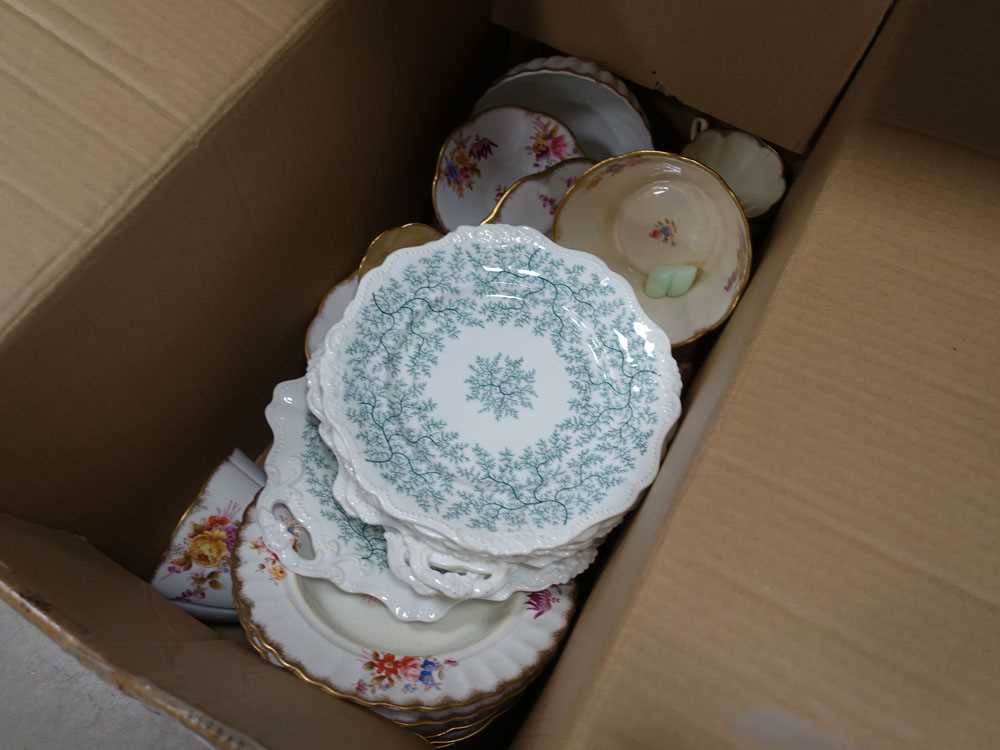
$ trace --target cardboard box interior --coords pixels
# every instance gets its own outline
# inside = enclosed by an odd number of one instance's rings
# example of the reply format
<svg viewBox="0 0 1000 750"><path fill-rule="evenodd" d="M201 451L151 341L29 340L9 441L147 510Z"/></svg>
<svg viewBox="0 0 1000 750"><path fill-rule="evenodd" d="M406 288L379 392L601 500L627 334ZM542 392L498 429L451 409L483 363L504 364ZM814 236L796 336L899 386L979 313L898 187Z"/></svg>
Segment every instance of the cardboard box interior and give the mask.
<svg viewBox="0 0 1000 750"><path fill-rule="evenodd" d="M977 108L995 24L983 3L963 19L917 4L895 9L870 58L778 216L765 261L687 398L689 409L656 485L612 554L548 685L517 738L521 746L826 746L881 744L988 746L1000 730L988 710L1000 684L997 641L998 405L990 390L998 349L996 286L997 164L966 147L996 153L996 105ZM384 227L427 215L426 178L441 139L517 46L488 22L489 4L448 3L449 43L441 45L439 16L414 7L361 3L262 4L243 1L245 47L219 33L217 55L179 57L171 33L144 48L160 66L119 67L93 84L101 96L139 90L147 108L177 125L158 141L128 143L120 176L74 161L82 185L115 184L124 195L115 207L43 200L31 182L3 182L24 237L11 233L10 257L35 236L28 218L63 214L46 247L79 246L75 251L22 261L28 283L5 297L0 383L19 397L0 402L0 421L18 427L1 459L0 594L106 677L225 747L297 747L328 742L406 747L418 740L277 670L164 602L136 576L149 573L173 524L212 466L235 444L251 450L267 440L259 415L275 382L300 374L302 332L319 297L357 262L369 238ZM757 18L733 17L731 4L665 5L655 24L618 18L627 35L608 34L600 4L565 27L550 22L561 3L538 3L532 16L503 1L492 8L496 19L569 53L588 54L647 85L653 75L695 105L798 151L808 143L882 18L886 3L859 3L833 27L826 46L801 44L826 19L779 1ZM91 17L69 4L7 14L28 33L58 37L82 59L100 59L102 35L138 35L151 18ZM790 57L746 49L740 76L706 71L704 33L659 51L648 28L709 28L768 41ZM987 115L955 123L937 113L923 119L914 71L945 88L949 107ZM783 88L775 62L806 57L823 93L793 107L807 74L794 70ZM65 95L58 110L92 134L97 107ZM59 123L43 105L63 72L35 80L34 118ZM199 73L215 65L230 71L199 99ZM234 31L234 9L219 3L223 15L202 25ZM922 52L945 45L951 65L932 68ZM185 73L172 88L147 77L172 66ZM76 131L67 126L59 159L69 160ZM778 12L791 13L800 26L774 26ZM121 122L105 124L114 139L132 131ZM171 17L177 40L195 32Z"/></svg>

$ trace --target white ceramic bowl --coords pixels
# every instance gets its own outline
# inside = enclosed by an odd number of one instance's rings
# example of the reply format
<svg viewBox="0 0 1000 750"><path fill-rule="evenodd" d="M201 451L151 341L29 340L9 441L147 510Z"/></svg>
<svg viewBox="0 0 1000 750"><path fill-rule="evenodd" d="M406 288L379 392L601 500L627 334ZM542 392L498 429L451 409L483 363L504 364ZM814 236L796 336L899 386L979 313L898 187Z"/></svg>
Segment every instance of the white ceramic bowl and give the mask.
<svg viewBox="0 0 1000 750"><path fill-rule="evenodd" d="M505 106L482 110L449 135L440 151L432 187L432 197L437 220L442 227L450 231L464 224L479 224L490 214L499 198L518 178L541 171L569 158L580 156L574 135L560 122L552 117L515 106Z"/></svg>
<svg viewBox="0 0 1000 750"><path fill-rule="evenodd" d="M782 198L786 188L781 158L773 148L749 134L740 131L712 129L700 133L684 150L683 154L712 168L725 180L739 199L748 218L755 218L764 214Z"/></svg>
<svg viewBox="0 0 1000 750"><path fill-rule="evenodd" d="M720 176L701 163L669 153L650 151L631 154L603 161L581 176L563 199L556 216L553 236L558 243L594 254L628 280L647 315L667 332L675 347L691 342L720 325L733 311L750 276L751 244L749 227L738 200ZM654 298L646 293L647 276L664 267L694 266L698 270L692 287L682 296Z"/></svg>
<svg viewBox="0 0 1000 750"><path fill-rule="evenodd" d="M514 67L482 95L474 107L474 113L498 106L519 106L552 115L574 132L583 155L595 160L633 151L653 147L647 120L638 102L622 81L593 63L570 57L550 57L536 59Z"/></svg>

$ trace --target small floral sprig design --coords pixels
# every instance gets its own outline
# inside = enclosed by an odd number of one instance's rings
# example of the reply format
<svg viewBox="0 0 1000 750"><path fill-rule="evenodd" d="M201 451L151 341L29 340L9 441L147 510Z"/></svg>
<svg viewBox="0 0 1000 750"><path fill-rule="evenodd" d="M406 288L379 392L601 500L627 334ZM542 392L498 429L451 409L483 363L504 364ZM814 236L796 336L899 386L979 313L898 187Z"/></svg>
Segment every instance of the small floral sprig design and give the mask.
<svg viewBox="0 0 1000 750"><path fill-rule="evenodd" d="M216 509L203 518L195 520L184 539L173 546L168 554L169 560L164 577L187 574L189 586L174 598L178 600L189 601L204 600L209 590L219 590L224 588L224 574L229 572L231 555L235 547L238 526L239 504L232 500L224 506Z"/></svg>
<svg viewBox="0 0 1000 750"><path fill-rule="evenodd" d="M400 684L404 693L411 693L421 690L428 691L441 689L446 669L457 666L458 662L453 659L441 659L430 656L420 657L409 655L397 657L394 653L374 650L366 654L366 660L362 665L363 670L371 674L369 678L358 680L355 685L356 692L361 695L382 691Z"/></svg>
<svg viewBox="0 0 1000 750"><path fill-rule="evenodd" d="M497 354L494 358L477 356L475 361L470 367L470 375L464 380L470 389L466 396L466 401L478 401L481 405L479 413L492 413L497 422L506 417L518 418L519 410L532 408L531 398L538 395L534 389L536 371L525 369L523 356L516 359L504 354Z"/></svg>
<svg viewBox="0 0 1000 750"><path fill-rule="evenodd" d="M616 175L624 171L628 167L638 163L642 160L642 156L631 156L629 157L621 158L608 164L604 169L600 171L591 179L584 186L586 190L591 190L597 187L605 178Z"/></svg>
<svg viewBox="0 0 1000 750"><path fill-rule="evenodd" d="M250 542L250 547L262 557L257 566L257 572L266 574L275 585L277 585L286 578L287 573L277 554L268 548L262 537L258 537Z"/></svg>
<svg viewBox="0 0 1000 750"><path fill-rule="evenodd" d="M730 292L733 288L739 276L739 268L733 270L725 283L724 288L724 292Z"/></svg>
<svg viewBox="0 0 1000 750"><path fill-rule="evenodd" d="M654 239L658 239L669 245L676 245L676 240L677 228L676 223L671 219L665 218L656 223L649 233L649 236Z"/></svg>
<svg viewBox="0 0 1000 750"><path fill-rule="evenodd" d="M547 167L564 160L575 151L565 134L561 132L558 124L540 115L533 115L531 119L533 131L531 144L527 147L533 156L533 167L538 168Z"/></svg>
<svg viewBox="0 0 1000 750"><path fill-rule="evenodd" d="M552 196L542 193L538 194L539 201L544 209L546 209L550 215L554 215L558 204L558 200Z"/></svg>
<svg viewBox="0 0 1000 750"><path fill-rule="evenodd" d="M223 588L222 575L219 570L215 570L205 573L195 572L191 573L189 580L189 587L183 591L176 598L182 601L190 602L194 600L203 600L207 593L208 589L218 590Z"/></svg>
<svg viewBox="0 0 1000 750"><path fill-rule="evenodd" d="M525 608L534 612L533 619L537 619L549 611L554 605L560 601L558 594L559 590L556 585L547 589L528 593Z"/></svg>
<svg viewBox="0 0 1000 750"><path fill-rule="evenodd" d="M466 190L474 189L474 179L482 176L478 164L491 157L498 146L494 141L477 133L472 136L462 133L455 136L453 144L450 150L446 155L441 170L447 185L462 199Z"/></svg>

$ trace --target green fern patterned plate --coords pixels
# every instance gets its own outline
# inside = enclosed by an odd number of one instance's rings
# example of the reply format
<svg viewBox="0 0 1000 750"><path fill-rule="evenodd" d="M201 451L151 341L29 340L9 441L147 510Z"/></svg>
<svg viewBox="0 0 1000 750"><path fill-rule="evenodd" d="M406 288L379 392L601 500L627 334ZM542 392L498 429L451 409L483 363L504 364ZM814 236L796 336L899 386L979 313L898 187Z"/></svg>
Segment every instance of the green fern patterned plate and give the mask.
<svg viewBox="0 0 1000 750"><path fill-rule="evenodd" d="M462 228L433 243L398 251L364 278L342 321L329 331L319 367L325 420L339 437L357 481L389 517L440 534L463 548L493 555L528 554L555 549L629 509L656 474L665 437L680 414L680 379L667 336L643 313L629 284L594 256L562 248L531 228L494 225Z"/></svg>
<svg viewBox="0 0 1000 750"><path fill-rule="evenodd" d="M307 409L305 377L279 384L264 413L275 438L265 464L267 481L258 498L258 520L268 546L275 551L283 566L303 576L328 579L346 592L366 594L380 600L398 619L425 622L439 620L454 606L454 601L440 596L419 595L389 571L385 533L382 527L367 524L345 512L332 491L339 467L336 459L319 435L318 422ZM310 558L297 542L296 527L285 522L281 515L282 506L308 532L313 554Z"/></svg>
<svg viewBox="0 0 1000 750"><path fill-rule="evenodd" d="M341 697L366 706L391 719L405 723L445 721L513 696L537 675L555 653L564 635L576 603L573 584L513 596L503 603L476 601L459 603L444 621L417 625L400 621L368 598L349 594L327 581L295 575L283 566L279 552L266 544L259 503L249 508L239 531L234 558L233 575L240 620L256 648L271 661Z"/></svg>

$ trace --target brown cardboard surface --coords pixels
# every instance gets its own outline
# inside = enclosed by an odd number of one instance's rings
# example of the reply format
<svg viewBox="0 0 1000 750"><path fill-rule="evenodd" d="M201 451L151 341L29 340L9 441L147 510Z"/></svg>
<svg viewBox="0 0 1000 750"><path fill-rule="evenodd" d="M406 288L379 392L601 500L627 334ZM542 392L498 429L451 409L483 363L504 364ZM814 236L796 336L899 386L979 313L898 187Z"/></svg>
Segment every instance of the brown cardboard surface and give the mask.
<svg viewBox="0 0 1000 750"><path fill-rule="evenodd" d="M492 17L498 23L569 54L596 60L629 80L680 98L684 103L794 151L804 151L874 35L889 5L889 0L866 0L831 4L817 0L769 0L765 2L632 0L628 2L580 3L573 0L495 0Z"/></svg>
<svg viewBox="0 0 1000 750"><path fill-rule="evenodd" d="M90 251L95 241L135 199L149 189L167 164L194 146L208 123L251 83L287 43L305 27L323 4L318 0L297 0L280 3L248 3L231 0L200 4L196 13L187 4L137 3L96 3L85 0L6 0L0 4L0 121L0 178L8 214L4 226L20 225L16 234L4 236L3 252L13 260L0 277L0 333L41 300L48 290Z"/></svg>
<svg viewBox="0 0 1000 750"><path fill-rule="evenodd" d="M992 0L968 0L957 7L932 0L910 0L902 7L906 10L903 26L896 32L892 50L893 62L873 104L874 115L884 122L976 149L1000 157L1000 60L995 47L1000 34L1000 14Z"/></svg>
<svg viewBox="0 0 1000 750"><path fill-rule="evenodd" d="M437 31L437 19L416 6L343 2L327 5L287 48L268 48L260 35L270 27L239 4L211 4L223 17L143 1L87 15L88 27L105 23L86 59L119 47L98 42L114 33L156 58L142 65L127 54L99 83L130 81L128 87L203 128L187 138L167 172L167 154L148 154L156 172L141 175L156 182L147 194L124 197L125 183L144 173L137 165L117 176L106 173L104 142L119 130L93 136L95 171L89 171L91 133L74 118L36 112L40 128L54 131L27 155L27 142L9 145L24 164L9 165L7 184L38 182L32 193L44 194L78 222L71 231L37 215L50 249L61 254L42 263L47 268L76 264L46 297L36 284L32 305L0 343L0 390L18 397L0 399L0 424L18 427L0 459L1 510L50 526L74 530L138 574L149 573L178 517L210 471L241 436L264 436L260 415L276 382L302 373L302 333L322 294L355 265L371 237L384 228L423 216L437 146L466 103L452 96L486 27L484 4L454 2L440 9L466 31L447 45L427 44ZM48 46L71 47L67 35L89 36L53 4L39 2L12 18L40 15L63 30L36 53L48 59ZM234 103L221 89L261 55L273 56L253 88ZM28 223L13 229L15 240L29 245L5 248L13 266L35 263L33 230ZM132 100L97 87L95 109L128 109ZM246 36L195 56L192 40L209 47L217 34ZM227 71L198 77L202 66L215 67L218 55L233 56ZM128 200L139 203L97 227L96 218ZM14 119L23 99L0 99L1 109ZM61 139L72 142L50 162L42 152ZM86 189L89 179L109 193L99 199ZM61 183L54 177L62 167L80 174ZM33 218L28 198L13 209ZM230 12L243 20L226 31ZM76 250L60 244L69 239L83 243ZM393 38L390 48L373 40Z"/></svg>
<svg viewBox="0 0 1000 750"><path fill-rule="evenodd" d="M1000 180L989 104L984 121L920 115L920 80L930 81L953 111L967 113L986 78L992 30L987 5L970 5L971 30L932 3L898 7L864 69L782 208L767 256L688 398L690 407L656 484L602 574L545 692L517 739L521 747L992 747L1000 741L995 705L1000 688L1000 507L1000 404L992 387L1000 358L997 295ZM244 0L206 5L199 16L183 4L8 0L0 8L0 177L6 331L0 350L0 420L9 430L0 464L2 511L81 533L132 572L146 573L188 498L237 437L253 441L273 383L301 372L301 333L320 294L353 265L376 230L421 216L436 145L464 110L459 85L478 66L486 5L453 2L431 14L418 4ZM388 746L410 740L373 717L311 689L191 620L76 537L0 516L0 593L96 671L225 747ZM648 5L651 15L621 15L647 4L595 4L556 23L561 2L546 0L510 21L515 3L497 2L497 19L651 85L658 80L697 107L787 145L802 146L839 89L887 4L768 3L767 12L736 3ZM941 67L929 63L938 44L951 55ZM440 44L441 17L456 31ZM790 65L797 49L816 65Z"/></svg>
<svg viewBox="0 0 1000 750"><path fill-rule="evenodd" d="M592 595L546 693L519 735L519 747L994 747L1000 740L995 708L1000 689L1000 503L1000 406L995 387L1000 348L996 239L1000 234L1000 163L969 150L871 119L886 108L885 86L906 77L900 59L877 52L863 92L825 134L783 209L764 264L704 372L701 391L637 520ZM895 18L885 48L905 52L929 14ZM701 402L711 388L721 399L714 421ZM689 464L684 478L671 474ZM732 346L746 350L731 360Z"/></svg>
<svg viewBox="0 0 1000 750"><path fill-rule="evenodd" d="M0 571L0 595L102 678L188 726L220 748L355 747L368 743L387 748L422 747L419 740L366 710L336 699L269 665L244 646L215 634L158 595L153 589L104 557L79 537L49 530L0 514L0 549L4 550Z"/></svg>

